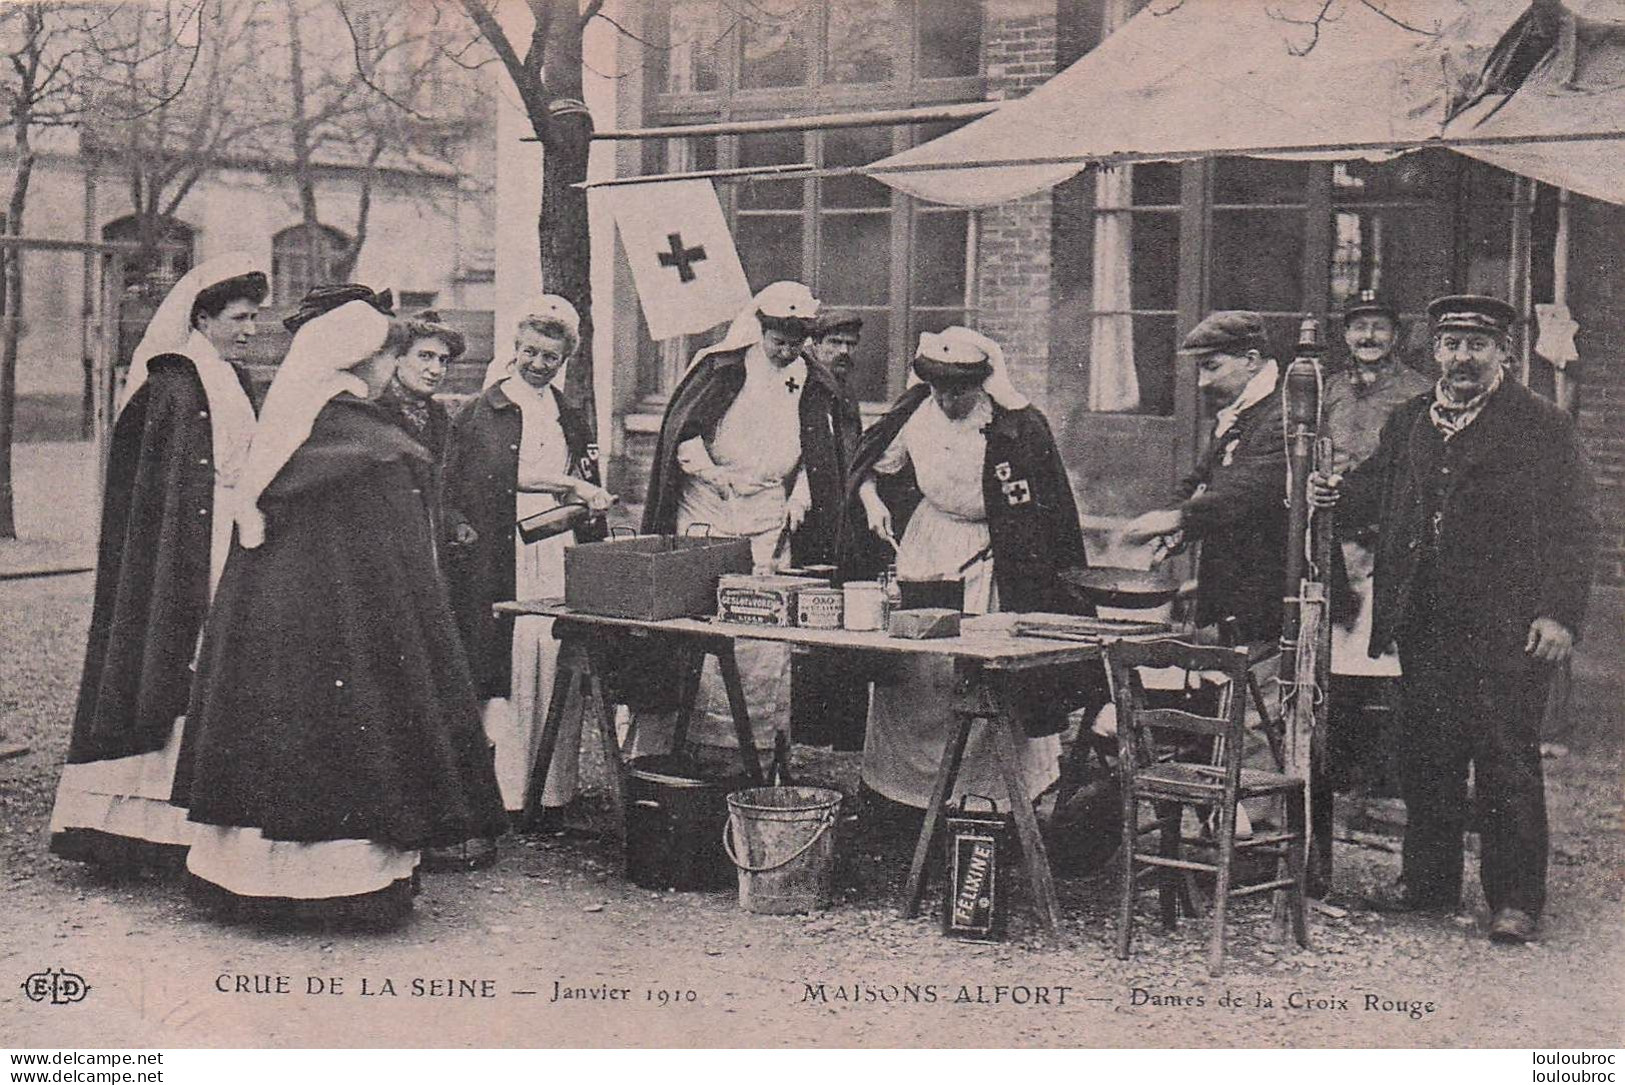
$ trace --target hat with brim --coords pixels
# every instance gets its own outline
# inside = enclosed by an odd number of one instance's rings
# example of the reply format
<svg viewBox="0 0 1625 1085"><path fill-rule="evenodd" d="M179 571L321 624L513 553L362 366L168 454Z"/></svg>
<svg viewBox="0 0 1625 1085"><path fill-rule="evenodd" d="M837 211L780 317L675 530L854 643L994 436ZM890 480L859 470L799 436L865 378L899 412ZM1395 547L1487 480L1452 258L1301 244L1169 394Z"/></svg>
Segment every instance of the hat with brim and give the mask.
<svg viewBox="0 0 1625 1085"><path fill-rule="evenodd" d="M979 385L992 373L993 368L987 352L976 344L965 339L941 333L922 332L912 367L921 380L934 386L959 387Z"/></svg>
<svg viewBox="0 0 1625 1085"><path fill-rule="evenodd" d="M1480 295L1450 295L1436 299L1427 308L1430 324L1435 332L1446 330L1476 331L1503 337L1509 334L1516 320L1516 311L1512 305L1498 298Z"/></svg>
<svg viewBox="0 0 1625 1085"><path fill-rule="evenodd" d="M1253 349L1265 354L1271 353L1271 345L1262 318L1257 312L1232 310L1213 312L1197 324L1183 339L1177 353L1186 356L1199 356L1219 352L1242 355Z"/></svg>
<svg viewBox="0 0 1625 1085"><path fill-rule="evenodd" d="M821 338L840 330L848 329L854 332L860 332L863 324L863 316L854 310L839 308L821 308L812 323L810 334L816 338Z"/></svg>
<svg viewBox="0 0 1625 1085"><path fill-rule="evenodd" d="M764 288L755 298L756 316L763 329L793 334L808 335L819 310L819 303L806 285L793 281L778 281Z"/></svg>

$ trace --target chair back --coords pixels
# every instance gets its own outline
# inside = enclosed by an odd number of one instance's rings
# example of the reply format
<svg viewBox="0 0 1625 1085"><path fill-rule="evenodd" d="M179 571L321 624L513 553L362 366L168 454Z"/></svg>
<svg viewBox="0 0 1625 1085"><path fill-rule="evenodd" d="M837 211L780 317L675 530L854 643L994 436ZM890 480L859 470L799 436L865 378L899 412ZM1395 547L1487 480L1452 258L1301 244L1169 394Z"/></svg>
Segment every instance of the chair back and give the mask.
<svg viewBox="0 0 1625 1085"><path fill-rule="evenodd" d="M1248 653L1245 647L1209 647L1168 639L1151 641L1108 641L1102 648L1117 714L1120 770L1128 784L1138 768L1169 759L1159 749L1158 736L1169 733L1196 738L1212 738L1224 781L1232 790L1239 780L1245 709L1243 691L1247 677ZM1149 707L1138 668L1179 668L1189 672L1218 671L1227 677L1226 687L1222 690L1216 715L1205 715L1178 708Z"/></svg>

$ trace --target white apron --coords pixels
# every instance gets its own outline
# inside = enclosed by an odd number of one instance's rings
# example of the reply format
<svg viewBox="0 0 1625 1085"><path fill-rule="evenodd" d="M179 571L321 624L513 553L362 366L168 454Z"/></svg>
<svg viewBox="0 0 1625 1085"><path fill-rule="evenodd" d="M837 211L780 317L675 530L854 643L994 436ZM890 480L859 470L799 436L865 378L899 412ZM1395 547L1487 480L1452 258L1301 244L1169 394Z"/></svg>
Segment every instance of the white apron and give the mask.
<svg viewBox="0 0 1625 1085"><path fill-rule="evenodd" d="M987 402L962 421L950 421L931 398L921 404L877 464L876 471L894 474L911 460L924 497L906 529L898 550L898 576L905 580L965 579L964 611L970 615L998 611L992 560L981 560L960 574L960 567L989 544L982 485L986 443L982 430L993 418ZM918 808L926 808L953 720L951 711L954 677L951 659L908 655L874 688L862 770L864 783L889 799ZM993 798L1007 811L1009 799L995 755L993 734L985 720L972 725L950 802L972 793ZM1055 782L1059 774L1060 736L1027 739L1018 749L1029 794L1035 796Z"/></svg>

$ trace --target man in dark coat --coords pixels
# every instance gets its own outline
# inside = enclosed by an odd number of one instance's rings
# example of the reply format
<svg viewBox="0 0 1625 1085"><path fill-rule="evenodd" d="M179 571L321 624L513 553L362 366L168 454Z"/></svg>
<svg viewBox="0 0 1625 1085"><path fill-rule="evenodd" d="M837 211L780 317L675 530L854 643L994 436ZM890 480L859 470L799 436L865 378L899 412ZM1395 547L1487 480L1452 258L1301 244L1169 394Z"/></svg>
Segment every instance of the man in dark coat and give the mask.
<svg viewBox="0 0 1625 1085"><path fill-rule="evenodd" d="M862 750L868 709L869 686L837 657L816 655L792 657L791 729L798 743L852 751ZM863 320L854 310L820 307L803 353L810 370L829 374L837 391L835 409L827 414L837 431L836 456L815 458L807 463L811 492L825 495L831 489L824 479L812 477L827 470L838 477L836 493L844 493L847 472L863 430L859 402L850 379L854 353L859 345ZM792 555L797 566L834 564L840 547L835 535L842 508L839 501L821 502L815 499L805 521L792 539ZM890 552L864 531L861 539L850 540L869 547L862 575L868 576L882 568Z"/></svg>
<svg viewBox="0 0 1625 1085"><path fill-rule="evenodd" d="M1197 621L1204 627L1235 617L1244 640L1254 643L1273 641L1280 635L1287 523L1284 500L1287 472L1278 367L1261 317L1248 311L1220 311L1209 315L1186 335L1179 353L1196 357L1200 392L1218 411L1212 437L1194 474L1183 481L1184 500L1177 507L1145 513L1124 527L1124 540L1137 544L1161 537L1202 543L1198 566Z"/></svg>
<svg viewBox="0 0 1625 1085"><path fill-rule="evenodd" d="M599 458L588 418L558 391L559 377L579 344L579 316L566 299L549 295L516 328L513 359L455 418L445 472L444 499L449 540L445 565L453 604L480 695L507 808L515 813L540 804L543 819L557 820L573 797L580 736L575 728L561 735L544 797L528 795L536 745L549 700L557 651L549 618L498 616L491 611L495 601L563 595L563 549L571 536L559 535L516 547L516 523L526 515L572 501L590 506L592 515L573 532L575 542L595 542L608 534L603 513L613 498L600 485Z"/></svg>
<svg viewBox="0 0 1625 1085"><path fill-rule="evenodd" d="M1058 576L1063 569L1087 565L1081 527L1069 480L1044 416L1010 384L998 344L973 330L953 326L940 333L923 333L912 369L921 382L909 388L859 442L848 486L848 514L897 549L897 572L904 583L963 582L961 607L965 612L1078 610ZM926 806L946 738L954 678L947 660L911 657L875 685L863 767L864 784L892 802L919 808ZM1028 688L1020 711L1030 739L1019 753L1028 791L1037 796L1058 777L1060 732L1068 709L1105 703L1094 667L1086 672ZM976 730L966 748L957 794L1007 794L985 731Z"/></svg>
<svg viewBox="0 0 1625 1085"><path fill-rule="evenodd" d="M1538 733L1552 667L1568 658L1584 617L1595 545L1590 476L1570 418L1505 375L1515 310L1499 299L1468 295L1439 298L1429 307L1439 379L1433 390L1397 409L1383 428L1376 453L1346 478L1310 479L1318 504L1333 504L1354 524L1377 517L1380 527L1370 652L1378 654L1397 642L1403 673L1403 793L1407 808L1401 893L1378 894L1376 906L1413 911L1452 911L1460 907L1468 772L1472 768L1481 845L1481 883L1491 914L1491 940L1519 944L1533 938L1544 905L1548 842Z"/></svg>
<svg viewBox="0 0 1625 1085"><path fill-rule="evenodd" d="M500 832L504 815L480 724L478 701L434 555L429 501L433 459L378 400L410 333L362 298L315 315L299 329L272 386L242 475L237 505L238 538L219 588L205 636L176 781L176 800L187 803L196 828L186 866L224 901L274 913L391 921L409 911L420 851Z"/></svg>
<svg viewBox="0 0 1625 1085"><path fill-rule="evenodd" d="M155 313L134 356L113 431L107 471L92 618L70 746L51 822L51 849L56 855L121 868L175 863L191 836L184 812L169 804L182 717L186 710L198 637L231 538L231 512L218 506L228 499L252 435L255 416L242 360L267 288L266 277L245 254L228 254L200 265L178 282Z"/></svg>

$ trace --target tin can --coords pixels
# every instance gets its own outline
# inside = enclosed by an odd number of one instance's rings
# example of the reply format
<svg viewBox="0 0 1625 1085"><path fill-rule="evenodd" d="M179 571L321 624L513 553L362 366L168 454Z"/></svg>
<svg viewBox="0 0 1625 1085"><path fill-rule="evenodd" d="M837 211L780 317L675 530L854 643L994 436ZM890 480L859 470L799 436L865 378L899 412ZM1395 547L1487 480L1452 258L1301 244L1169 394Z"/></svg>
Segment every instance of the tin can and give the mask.
<svg viewBox="0 0 1625 1085"><path fill-rule="evenodd" d="M876 581L849 581L843 587L843 628L854 631L873 631L882 629L884 625L885 598L881 584Z"/></svg>
<svg viewBox="0 0 1625 1085"><path fill-rule="evenodd" d="M839 588L804 588L797 592L797 609L796 624L803 628L826 629L838 629L842 627L844 611L844 591Z"/></svg>
<svg viewBox="0 0 1625 1085"><path fill-rule="evenodd" d="M1009 830L1009 816L998 812L995 801L979 796L966 796L959 806L946 811L947 865L942 912L943 931L947 936L968 941L994 942L1003 941L1007 912L1001 865ZM967 808L972 797L988 803L989 811L973 811Z"/></svg>

